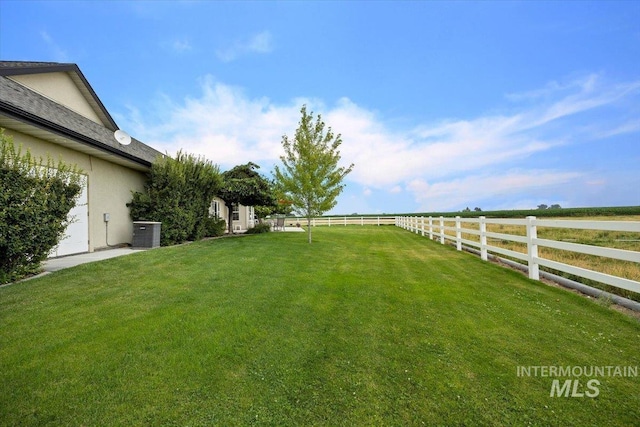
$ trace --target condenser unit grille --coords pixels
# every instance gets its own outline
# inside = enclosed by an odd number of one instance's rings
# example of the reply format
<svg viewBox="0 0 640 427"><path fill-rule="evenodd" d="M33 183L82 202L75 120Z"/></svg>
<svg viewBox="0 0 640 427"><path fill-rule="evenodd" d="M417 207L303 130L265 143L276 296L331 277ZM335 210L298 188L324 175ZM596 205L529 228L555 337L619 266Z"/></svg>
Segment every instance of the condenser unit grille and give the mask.
<svg viewBox="0 0 640 427"><path fill-rule="evenodd" d="M161 222L134 222L133 242L132 246L135 248L155 248L160 246L160 240Z"/></svg>

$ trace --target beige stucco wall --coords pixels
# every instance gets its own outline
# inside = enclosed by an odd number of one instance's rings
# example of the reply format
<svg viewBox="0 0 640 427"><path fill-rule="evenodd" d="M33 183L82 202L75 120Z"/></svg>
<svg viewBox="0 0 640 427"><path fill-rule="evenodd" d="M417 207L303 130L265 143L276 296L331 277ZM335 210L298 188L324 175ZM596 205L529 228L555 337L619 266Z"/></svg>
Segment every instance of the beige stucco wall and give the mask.
<svg viewBox="0 0 640 427"><path fill-rule="evenodd" d="M5 133L13 137L15 144L21 144L24 150L29 149L33 155L44 157L50 156L55 162L59 159L68 164L76 164L88 178L89 232L89 252L107 246L107 230L103 217L104 213L110 213L110 220L108 224L108 245L114 245L132 242L133 226L126 203L130 202L132 198L131 191L139 191L143 189L146 178L144 173L137 171L85 154L21 133L8 129Z"/></svg>
<svg viewBox="0 0 640 427"><path fill-rule="evenodd" d="M98 116L78 89L71 77L65 72L56 72L54 73L48 73L34 74L11 76L10 78L15 81L46 97L99 124L103 124Z"/></svg>
<svg viewBox="0 0 640 427"><path fill-rule="evenodd" d="M250 207L240 205L239 212L239 219L233 221L233 231L245 231L251 228L255 225L252 216L254 210ZM220 207L220 215L224 220L228 222L229 215L228 209L225 204L222 200L218 198L213 199L218 202ZM209 213L213 214L213 203ZM227 230L228 228L228 223L227 224Z"/></svg>

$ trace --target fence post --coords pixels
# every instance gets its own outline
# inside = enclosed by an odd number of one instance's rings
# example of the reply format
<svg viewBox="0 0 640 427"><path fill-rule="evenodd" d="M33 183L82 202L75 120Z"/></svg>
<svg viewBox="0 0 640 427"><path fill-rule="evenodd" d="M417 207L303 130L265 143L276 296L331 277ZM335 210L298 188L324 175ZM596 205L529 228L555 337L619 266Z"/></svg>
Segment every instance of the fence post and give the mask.
<svg viewBox="0 0 640 427"><path fill-rule="evenodd" d="M537 218L534 216L526 216L527 222L526 226L527 230L527 244L528 266L528 274L530 279L539 280L539 264L535 261L538 257L538 245L534 241L537 237L537 227L535 222Z"/></svg>
<svg viewBox="0 0 640 427"><path fill-rule="evenodd" d="M462 251L461 233L461 229L460 216L456 216L456 246L458 251Z"/></svg>
<svg viewBox="0 0 640 427"><path fill-rule="evenodd" d="M425 225L424 216L421 216L421 234L423 238L425 235Z"/></svg>
<svg viewBox="0 0 640 427"><path fill-rule="evenodd" d="M433 219L430 215L429 217L429 236L430 240L433 240Z"/></svg>
<svg viewBox="0 0 640 427"><path fill-rule="evenodd" d="M328 225L330 228L331 224L331 217L328 217Z"/></svg>
<svg viewBox="0 0 640 427"><path fill-rule="evenodd" d="M444 221L444 216L440 216L440 243L443 244L445 243Z"/></svg>
<svg viewBox="0 0 640 427"><path fill-rule="evenodd" d="M487 219L483 216L479 216L480 224L480 237L481 259L485 261L488 261L487 247L486 224L485 219Z"/></svg>
<svg viewBox="0 0 640 427"><path fill-rule="evenodd" d="M378 215L377 220L377 226L380 226L380 218Z"/></svg>
<svg viewBox="0 0 640 427"><path fill-rule="evenodd" d="M361 219L361 226L364 226L364 220L362 216Z"/></svg>

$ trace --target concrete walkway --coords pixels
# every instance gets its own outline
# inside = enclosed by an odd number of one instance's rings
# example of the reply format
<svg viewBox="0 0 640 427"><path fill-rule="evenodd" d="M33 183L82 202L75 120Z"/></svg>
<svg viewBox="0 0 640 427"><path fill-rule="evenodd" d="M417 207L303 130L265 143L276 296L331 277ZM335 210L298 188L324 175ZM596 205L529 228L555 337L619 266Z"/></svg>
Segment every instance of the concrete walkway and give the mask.
<svg viewBox="0 0 640 427"><path fill-rule="evenodd" d="M295 227L285 226L284 229L285 232L302 232L306 231L302 228L300 227ZM280 231L279 229L278 231Z"/></svg>
<svg viewBox="0 0 640 427"><path fill-rule="evenodd" d="M82 264L93 262L126 255L138 252L144 251L144 249L118 248L102 250L90 253L86 253L56 258L50 258L43 262L42 266L44 272L48 273L75 266Z"/></svg>

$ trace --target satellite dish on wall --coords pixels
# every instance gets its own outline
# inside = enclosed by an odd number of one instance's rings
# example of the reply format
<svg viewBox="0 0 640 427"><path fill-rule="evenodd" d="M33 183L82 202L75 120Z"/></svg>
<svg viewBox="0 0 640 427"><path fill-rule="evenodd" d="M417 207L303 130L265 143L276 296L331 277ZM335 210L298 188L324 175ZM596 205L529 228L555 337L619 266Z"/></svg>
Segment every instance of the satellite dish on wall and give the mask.
<svg viewBox="0 0 640 427"><path fill-rule="evenodd" d="M129 145L131 142L131 138L125 131L119 130L114 131L114 136L118 143L122 145Z"/></svg>

